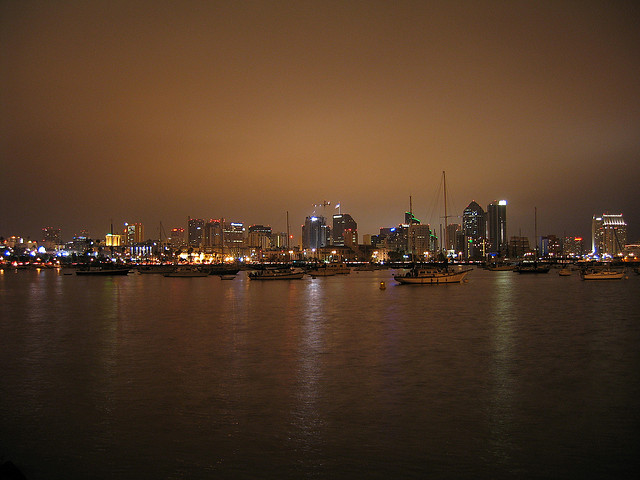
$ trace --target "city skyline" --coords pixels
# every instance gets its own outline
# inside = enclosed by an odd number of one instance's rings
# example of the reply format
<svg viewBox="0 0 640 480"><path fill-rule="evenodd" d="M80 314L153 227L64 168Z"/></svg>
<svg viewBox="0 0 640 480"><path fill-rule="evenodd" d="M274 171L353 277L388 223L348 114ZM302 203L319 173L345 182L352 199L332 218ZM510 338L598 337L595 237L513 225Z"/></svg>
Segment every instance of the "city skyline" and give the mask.
<svg viewBox="0 0 640 480"><path fill-rule="evenodd" d="M296 234L317 203L332 201L324 214L331 219L336 202L357 221L360 235L399 224L412 196L415 216L434 227L442 221L440 174L446 169L449 210L459 216L473 199L483 208L504 198L508 203L507 234L533 237L535 207L538 213L538 233L589 237L593 214L624 213L631 242L640 237L636 184L640 174L640 93L637 88L640 72L639 7L633 2L551 2L379 2L176 2L138 0L130 2L4 2L0 19L0 88L0 153L2 160L0 234L38 237L43 226L59 226L65 238L85 228L95 236L107 233L111 221L144 223L149 238L161 221L166 229L186 225L186 217L239 219L247 224L270 224L275 231L286 231L286 211Z"/></svg>

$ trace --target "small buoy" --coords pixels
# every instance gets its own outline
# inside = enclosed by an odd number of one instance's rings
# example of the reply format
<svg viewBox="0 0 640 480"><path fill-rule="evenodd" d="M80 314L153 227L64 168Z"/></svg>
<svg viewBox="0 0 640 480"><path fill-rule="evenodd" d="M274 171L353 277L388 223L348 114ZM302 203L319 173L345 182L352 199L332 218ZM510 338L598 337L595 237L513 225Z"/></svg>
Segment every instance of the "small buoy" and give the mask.
<svg viewBox="0 0 640 480"><path fill-rule="evenodd" d="M382 281L381 283L380 281L380 286L378 287L382 290L386 289L386 286L384 281Z"/></svg>

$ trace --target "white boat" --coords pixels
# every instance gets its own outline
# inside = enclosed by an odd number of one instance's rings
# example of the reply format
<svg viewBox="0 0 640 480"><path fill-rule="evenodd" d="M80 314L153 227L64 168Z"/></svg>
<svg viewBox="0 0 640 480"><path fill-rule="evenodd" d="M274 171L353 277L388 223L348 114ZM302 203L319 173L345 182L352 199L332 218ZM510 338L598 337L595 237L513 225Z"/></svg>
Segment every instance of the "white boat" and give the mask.
<svg viewBox="0 0 640 480"><path fill-rule="evenodd" d="M351 270L346 263L342 262L334 262L336 263L331 263L327 264L327 270L334 272L334 274L350 274Z"/></svg>
<svg viewBox="0 0 640 480"><path fill-rule="evenodd" d="M298 268L270 268L272 269L257 270L248 274L248 278L252 280L279 280L302 279L304 275L304 271Z"/></svg>
<svg viewBox="0 0 640 480"><path fill-rule="evenodd" d="M315 267L307 271L307 274L311 275L312 277L321 276L325 277L326 276L332 276L336 275L336 270L334 269L328 268L328 264L324 264L316 266Z"/></svg>
<svg viewBox="0 0 640 480"><path fill-rule="evenodd" d="M558 271L559 276L571 276L572 274L571 270L568 268L563 268Z"/></svg>
<svg viewBox="0 0 640 480"><path fill-rule="evenodd" d="M195 267L187 266L181 266L176 268L171 272L165 273L164 276L167 277L192 278L190 277L204 277L208 276L208 272L199 269Z"/></svg>
<svg viewBox="0 0 640 480"><path fill-rule="evenodd" d="M606 269L598 269L590 268L582 271L580 275L583 280L619 280L624 278L624 271L618 271Z"/></svg>
<svg viewBox="0 0 640 480"><path fill-rule="evenodd" d="M411 284L434 285L456 283L460 283L464 281L469 273L473 269L461 270L453 270L447 267L430 267L416 266L406 273L392 276L399 284Z"/></svg>

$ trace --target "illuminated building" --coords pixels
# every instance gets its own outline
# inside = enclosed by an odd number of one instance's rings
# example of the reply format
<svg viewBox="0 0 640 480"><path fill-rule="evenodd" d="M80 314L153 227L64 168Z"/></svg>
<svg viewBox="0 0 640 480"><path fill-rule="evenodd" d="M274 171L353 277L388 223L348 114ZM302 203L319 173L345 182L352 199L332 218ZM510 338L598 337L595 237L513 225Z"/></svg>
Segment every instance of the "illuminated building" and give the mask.
<svg viewBox="0 0 640 480"><path fill-rule="evenodd" d="M272 230L270 226L256 225L251 225L248 229L247 242L247 246L250 247L260 248L264 250L269 248L271 245Z"/></svg>
<svg viewBox="0 0 640 480"><path fill-rule="evenodd" d="M462 229L464 234L465 242L464 254L466 258L473 259L480 259L483 255L483 244L486 237L486 213L478 203L472 201L463 211Z"/></svg>
<svg viewBox="0 0 640 480"><path fill-rule="evenodd" d="M316 249L328 246L330 237L330 229L326 224L324 216L311 216L305 218L305 223L302 228L302 242L303 249Z"/></svg>
<svg viewBox="0 0 640 480"><path fill-rule="evenodd" d="M205 221L202 219L193 219L189 217L188 220L188 245L191 247L198 247L202 244L203 240L203 232Z"/></svg>
<svg viewBox="0 0 640 480"><path fill-rule="evenodd" d="M430 226L425 224L425 225L415 223L408 226L408 253L414 255L414 259L424 259L431 250L430 239L431 235Z"/></svg>
<svg viewBox="0 0 640 480"><path fill-rule="evenodd" d="M105 245L108 247L117 247L121 246L122 242L122 237L121 235L113 234L110 233L105 235Z"/></svg>
<svg viewBox="0 0 640 480"><path fill-rule="evenodd" d="M489 247L490 252L496 253L502 256L506 255L507 251L507 228L506 207L507 203L504 199L490 204L489 203L487 210L487 228Z"/></svg>
<svg viewBox="0 0 640 480"><path fill-rule="evenodd" d="M144 226L140 223L135 223L131 224L129 223L125 223L124 236L125 245L131 246L140 243L144 243Z"/></svg>
<svg viewBox="0 0 640 480"><path fill-rule="evenodd" d="M244 239L245 231L244 224L239 222L232 222L228 223L224 222L224 243L225 251L229 248L231 252L235 254L240 254L241 249L244 245Z"/></svg>
<svg viewBox="0 0 640 480"><path fill-rule="evenodd" d="M345 230L351 230L353 237L353 232L357 232L357 228L357 224L350 214L341 214L333 215L333 220L332 237L333 245L340 246L344 246L346 243L344 234ZM357 233L356 234L356 244L357 242Z"/></svg>
<svg viewBox="0 0 640 480"><path fill-rule="evenodd" d="M584 255L584 245L583 238L579 237L564 237L562 244L562 256L578 257Z"/></svg>
<svg viewBox="0 0 640 480"><path fill-rule="evenodd" d="M415 217L412 212L405 212L405 219L404 223L409 225L416 224L421 224L420 220Z"/></svg>
<svg viewBox="0 0 640 480"><path fill-rule="evenodd" d="M446 226L446 238L448 242L448 245L446 245L446 250L451 251L460 251L460 249L457 240L458 236L457 234L461 229L461 224L450 224Z"/></svg>
<svg viewBox="0 0 640 480"><path fill-rule="evenodd" d="M185 238L185 229L177 227L171 229L171 234L168 240L169 244L175 247L182 247L186 245Z"/></svg>
<svg viewBox="0 0 640 480"><path fill-rule="evenodd" d="M203 246L208 247L222 247L222 242L223 236L222 220L212 219L204 225L203 231L202 242Z"/></svg>
<svg viewBox="0 0 640 480"><path fill-rule="evenodd" d="M592 253L599 255L609 255L614 256L622 253L627 240L627 236L626 229L627 225L621 214L604 214L600 216L593 216L592 221Z"/></svg>
<svg viewBox="0 0 640 480"><path fill-rule="evenodd" d="M60 235L62 231L58 228L52 227L44 227L42 230L43 238L43 242L50 246L57 245L61 243Z"/></svg>

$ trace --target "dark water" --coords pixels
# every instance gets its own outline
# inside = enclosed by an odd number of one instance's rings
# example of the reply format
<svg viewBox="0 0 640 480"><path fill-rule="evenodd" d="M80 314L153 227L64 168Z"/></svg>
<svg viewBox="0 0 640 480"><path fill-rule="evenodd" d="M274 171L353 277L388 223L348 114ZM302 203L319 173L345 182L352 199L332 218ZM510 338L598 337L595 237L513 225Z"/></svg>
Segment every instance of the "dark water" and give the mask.
<svg viewBox="0 0 640 480"><path fill-rule="evenodd" d="M75 277L49 271L0 274L0 460L13 460L31 480L74 479L325 478L635 478L640 471L640 275L617 282L582 282L578 277L532 276L475 270L467 284L444 286L395 286L390 271L353 273L345 276L266 283L248 281L243 275L230 282L213 277L184 279L147 275L107 278Z"/></svg>

